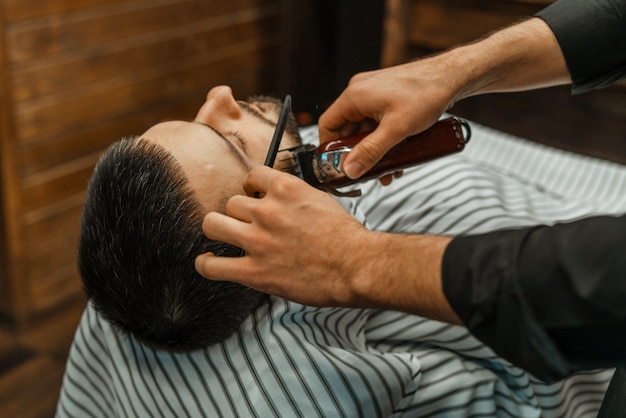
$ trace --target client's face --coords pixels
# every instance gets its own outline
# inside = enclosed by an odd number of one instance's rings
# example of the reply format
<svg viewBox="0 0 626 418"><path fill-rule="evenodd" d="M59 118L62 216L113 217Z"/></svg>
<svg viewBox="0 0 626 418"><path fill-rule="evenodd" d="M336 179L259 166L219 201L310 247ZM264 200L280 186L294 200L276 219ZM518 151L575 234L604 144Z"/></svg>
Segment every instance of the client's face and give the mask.
<svg viewBox="0 0 626 418"><path fill-rule="evenodd" d="M232 195L244 193L242 185L245 176L254 167L263 164L280 114L281 103L274 99L263 97L254 98L247 102L235 100L229 87L219 86L211 90L193 122L177 121L169 121L153 126L141 136L158 144L170 152L183 168L200 202L209 210L223 211L226 200ZM297 131L284 133L279 149L295 146L300 143ZM277 157L276 168L281 163Z"/></svg>

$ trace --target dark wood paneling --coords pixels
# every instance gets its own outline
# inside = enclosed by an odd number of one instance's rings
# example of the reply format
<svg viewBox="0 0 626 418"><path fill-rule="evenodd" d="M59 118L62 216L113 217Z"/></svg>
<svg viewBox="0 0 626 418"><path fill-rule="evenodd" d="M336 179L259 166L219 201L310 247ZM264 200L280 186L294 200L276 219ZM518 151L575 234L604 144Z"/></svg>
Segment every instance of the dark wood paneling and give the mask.
<svg viewBox="0 0 626 418"><path fill-rule="evenodd" d="M62 305L67 301L75 299L83 294L82 286L78 278L78 274L74 259L67 259L68 263L54 270L46 271L46 275L40 280L35 281L30 289L30 308L29 313L31 316L35 314L50 311ZM32 274L36 274L36 272L28 272Z"/></svg>
<svg viewBox="0 0 626 418"><path fill-rule="evenodd" d="M0 378L0 402L3 406L3 412L8 417L42 417L54 410L58 399L58 393L51 393L48 389L61 381L64 369L63 365L48 358L35 358L21 364Z"/></svg>
<svg viewBox="0 0 626 418"><path fill-rule="evenodd" d="M468 1L448 0L422 0L411 3L409 10L409 18L411 23L409 31L409 41L433 50L444 49L451 45L455 45L476 39L491 31L508 25L520 19L531 16L544 6L537 4L532 4L521 2L507 2L504 7L501 0Z"/></svg>
<svg viewBox="0 0 626 418"><path fill-rule="evenodd" d="M85 297L80 297L65 302L61 308L48 313L27 329L17 330L4 326L0 326L0 417L18 417L41 418L54 416L64 368L70 345L85 304Z"/></svg>
<svg viewBox="0 0 626 418"><path fill-rule="evenodd" d="M31 212L30 216L25 217L25 224L23 228L24 236L25 241L30 243L31 247L35 253L41 253L48 247L59 250L58 246L49 246L46 242L42 242L42 237L46 237L46 241L51 242L60 236L67 234L73 234L78 227L80 220L85 193L82 192L65 200L55 210L50 206L43 211L35 212Z"/></svg>
<svg viewBox="0 0 626 418"><path fill-rule="evenodd" d="M38 0L3 0L1 5L6 16L7 21L16 21L35 18L43 16L53 16L62 13L83 9L92 8L95 6L105 6L117 3L117 4L125 2L125 0L66 0L60 1Z"/></svg>
<svg viewBox="0 0 626 418"><path fill-rule="evenodd" d="M279 40L276 36L265 39L255 39L241 44L229 46L179 62L170 62L155 68L150 68L93 84L89 90L84 89L73 95L60 94L35 101L16 103L16 135L20 143L35 141L41 136L45 136L61 131L70 131L106 118L112 118L129 113L136 109L148 107L159 101L173 100L180 95L185 95L201 86L227 83L232 76L243 71L260 71L260 66L266 62L267 57L272 56L271 49L277 47Z"/></svg>
<svg viewBox="0 0 626 418"><path fill-rule="evenodd" d="M558 148L619 163L626 164L626 145L624 141L626 133L626 86L614 86L614 87L591 92L581 96L572 96L568 87L558 87L527 92L488 95L469 98L458 103L451 111L456 114L505 132Z"/></svg>
<svg viewBox="0 0 626 418"><path fill-rule="evenodd" d="M8 70L9 65L6 52L6 39L4 31L0 29L0 180L1 184L0 209L0 249L1 253L0 258L0 310L6 312L18 309L21 286L10 278L20 276L19 264L12 262L21 256L22 248L20 238L20 231L15 219L19 213L19 191L16 185L18 181L16 162L14 157L15 153L13 107L11 81ZM0 8L0 28L4 28L5 20L3 12Z"/></svg>
<svg viewBox="0 0 626 418"><path fill-rule="evenodd" d="M219 54L218 49L230 48L237 49L237 45L256 39L260 39L261 29L266 28L264 37L281 22L276 6L261 11L239 12L229 19L214 19L219 21L212 25L186 25L179 28L138 36L128 40L113 42L103 45L96 45L78 53L68 53L45 61L45 65L17 65L14 70L14 96L17 101L35 100L50 94L62 93L68 95L106 79L117 79L126 74L159 68L168 64L173 65L204 54L208 60L213 54Z"/></svg>
<svg viewBox="0 0 626 418"><path fill-rule="evenodd" d="M35 184L32 184L22 189L24 217L26 219L31 216L31 212L40 210L49 206L55 206L59 202L70 198L85 189L95 163L97 156L93 155L88 158L72 162L74 165L73 170L69 170L61 175L48 178Z"/></svg>
<svg viewBox="0 0 626 418"><path fill-rule="evenodd" d="M195 92L191 97L182 97L175 101L169 101L160 106L153 107L150 111L135 113L106 121L102 121L96 126L90 126L80 129L61 137L52 136L47 138L43 137L36 143L24 146L16 157L18 166L25 185L40 182L39 177L56 176L55 171L65 171L64 165L70 161L94 154L98 154L113 141L122 137L141 134L150 126L162 120L174 118L189 118L193 116L201 104L205 94L201 92Z"/></svg>
<svg viewBox="0 0 626 418"><path fill-rule="evenodd" d="M227 2L192 0L144 0L121 2L112 7L92 9L83 9L78 12L69 13L14 23L8 27L7 35L8 45L7 51L9 59L17 64L28 60L41 60L50 55L76 50L87 47L154 33L157 37L164 29L173 28L188 27L194 31L199 27L223 26L221 19L232 19L231 14L250 8L256 9L277 3L270 0L232 0Z"/></svg>

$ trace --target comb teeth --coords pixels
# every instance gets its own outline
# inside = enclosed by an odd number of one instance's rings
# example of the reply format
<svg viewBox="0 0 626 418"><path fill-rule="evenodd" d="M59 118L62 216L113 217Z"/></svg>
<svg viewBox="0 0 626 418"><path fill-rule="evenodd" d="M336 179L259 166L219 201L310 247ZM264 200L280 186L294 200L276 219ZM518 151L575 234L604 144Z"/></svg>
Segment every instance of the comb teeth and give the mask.
<svg viewBox="0 0 626 418"><path fill-rule="evenodd" d="M277 159L280 164L279 170L296 176L302 178L302 174L299 162L296 159L293 153L292 147L287 149L283 149L278 151ZM286 151L287 153L283 159L282 156Z"/></svg>
<svg viewBox="0 0 626 418"><path fill-rule="evenodd" d="M284 164L280 166L279 170L296 176L302 178L302 173L300 165L295 158L291 157L292 158L287 158L279 160L279 164L280 163Z"/></svg>
<svg viewBox="0 0 626 418"><path fill-rule="evenodd" d="M317 179L313 177L311 179L312 174L308 173L307 166L308 168L308 159L312 158L315 146L311 145L300 145L295 147L280 150L278 157L280 163L279 170L291 174L304 180L308 183L314 185L318 183ZM287 151L287 155L283 153Z"/></svg>

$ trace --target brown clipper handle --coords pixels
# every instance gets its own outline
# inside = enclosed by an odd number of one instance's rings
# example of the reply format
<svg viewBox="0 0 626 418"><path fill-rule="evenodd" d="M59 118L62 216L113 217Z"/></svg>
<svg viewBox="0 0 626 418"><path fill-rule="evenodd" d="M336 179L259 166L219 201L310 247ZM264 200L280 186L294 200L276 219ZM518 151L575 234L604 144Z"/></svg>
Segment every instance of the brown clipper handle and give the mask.
<svg viewBox="0 0 626 418"><path fill-rule="evenodd" d="M379 162L360 178L356 180L351 179L345 176L328 181L325 185L335 188L339 188L388 174L463 150L470 137L470 129L467 122L455 117L449 117L435 123L432 127L418 134L407 138L388 151ZM353 147L370 132L366 132L328 142L317 147L316 154ZM465 135L464 128L467 132Z"/></svg>

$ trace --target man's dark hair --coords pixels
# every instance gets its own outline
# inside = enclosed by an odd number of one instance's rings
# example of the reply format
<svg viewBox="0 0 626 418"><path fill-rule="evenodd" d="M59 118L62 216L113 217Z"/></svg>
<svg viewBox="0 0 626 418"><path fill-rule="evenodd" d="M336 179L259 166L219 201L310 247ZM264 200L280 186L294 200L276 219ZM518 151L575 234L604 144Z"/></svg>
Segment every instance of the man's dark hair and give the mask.
<svg viewBox="0 0 626 418"><path fill-rule="evenodd" d="M195 271L194 260L197 255L209 251L221 256L238 256L239 248L207 239L202 232L203 209L192 190L180 164L163 148L146 140L134 137L119 141L106 150L97 165L90 181L82 217L78 254L78 266L85 290L96 309L119 330L131 334L140 341L154 348L181 351L197 349L227 339L260 303L264 294L238 284L207 280Z"/></svg>

